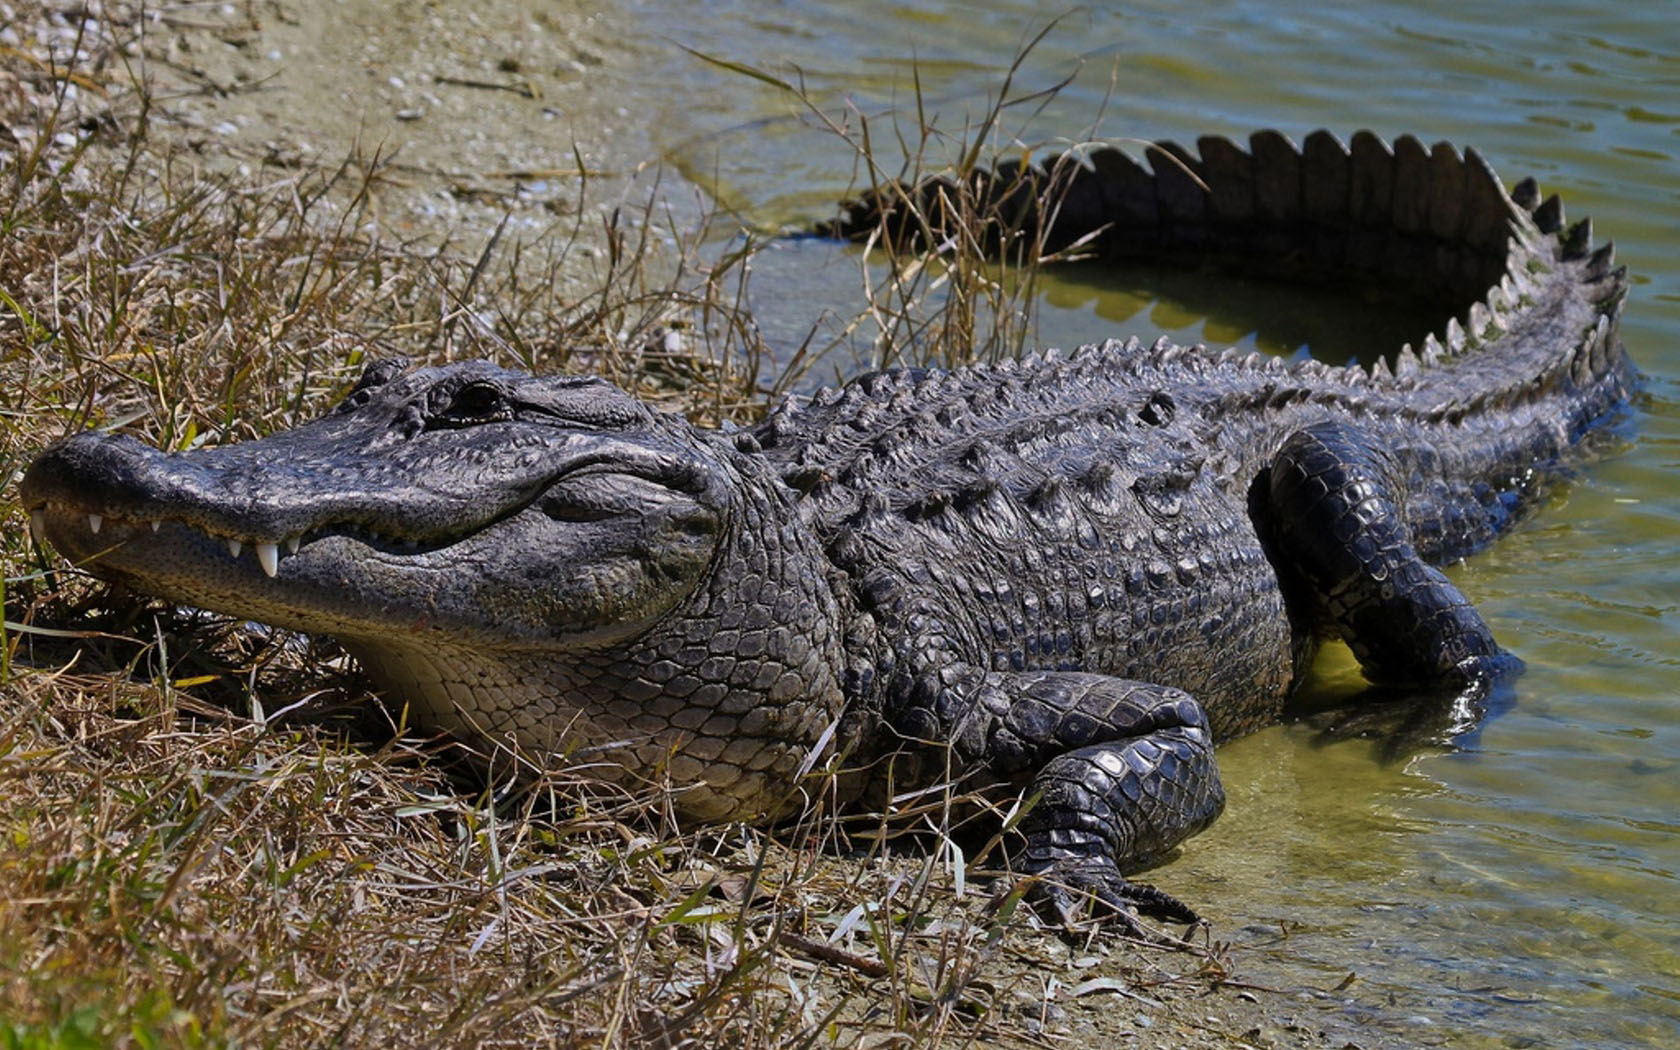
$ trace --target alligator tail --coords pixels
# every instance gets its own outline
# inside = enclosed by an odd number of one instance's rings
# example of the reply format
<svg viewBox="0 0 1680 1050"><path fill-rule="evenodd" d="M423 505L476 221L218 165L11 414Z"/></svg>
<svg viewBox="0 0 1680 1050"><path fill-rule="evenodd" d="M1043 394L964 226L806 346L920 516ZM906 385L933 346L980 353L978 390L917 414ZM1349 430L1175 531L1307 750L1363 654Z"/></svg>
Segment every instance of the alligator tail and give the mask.
<svg viewBox="0 0 1680 1050"><path fill-rule="evenodd" d="M1634 374L1619 344L1617 325L1628 281L1609 244L1594 248L1590 219L1568 224L1557 196L1542 198L1532 178L1507 189L1479 153L1401 136L1390 145L1368 130L1356 133L1346 145L1326 130L1312 133L1298 146L1276 130L1252 134L1247 150L1222 137L1202 137L1194 152L1170 141L1146 145L1142 162L1108 145L1051 155L1032 165L1013 160L959 177L877 186L819 231L830 235L936 245L963 230L1003 257L1048 259L1076 254L1332 287L1375 288L1416 298L1447 318L1438 333L1366 367L1312 369L1353 385L1378 384L1406 393L1409 407L1449 423L1488 408L1514 407L1540 397L1561 396L1567 404L1565 444L1626 401Z"/></svg>

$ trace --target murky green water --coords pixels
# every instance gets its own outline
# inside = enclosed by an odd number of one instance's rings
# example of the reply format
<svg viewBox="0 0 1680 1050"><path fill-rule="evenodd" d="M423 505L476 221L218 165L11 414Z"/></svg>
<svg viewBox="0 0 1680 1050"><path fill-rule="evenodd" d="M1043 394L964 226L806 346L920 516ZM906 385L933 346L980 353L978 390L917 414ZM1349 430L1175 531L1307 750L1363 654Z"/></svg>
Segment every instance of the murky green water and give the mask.
<svg viewBox="0 0 1680 1050"><path fill-rule="evenodd" d="M1236 135L1273 125L1298 138L1321 125L1345 134L1361 127L1476 145L1509 180L1530 173L1615 240L1636 281L1623 336L1649 380L1630 428L1637 443L1589 472L1544 516L1454 573L1510 648L1529 664L1512 705L1489 722L1466 750L1383 767L1361 741L1319 747L1307 728L1275 728L1222 752L1232 802L1227 817L1156 878L1204 908L1263 972L1329 989L1348 977L1357 1015L1423 1043L1471 1047L1680 1045L1680 707L1674 694L1680 583L1680 189L1680 11L1673 4L1401 2L1330 6L1249 1L1195 6L1148 0L1119 11L1071 13L1027 61L1023 82L1046 87L1080 66L1076 80L1033 119L1029 137ZM646 29L650 80L631 103L673 163L761 222L820 214L852 175L845 146L796 118L788 98L767 85L686 58L671 41L792 76L796 64L812 97L832 111L909 109L916 61L924 95L948 127L981 110L1019 44L1044 23L1046 7L1014 0L904 5L646 1L629 9ZM1357 313L1325 328L1298 325L1299 303L1268 312L1263 297L1167 287L1109 294L1078 277L1051 290L1042 341L1065 345L1124 331L1166 328L1184 337L1332 350L1334 340L1361 337ZM789 268L801 281L768 273L757 306L772 338L797 339L825 288L855 289L855 259L794 245ZM1266 927L1291 931L1272 948Z"/></svg>

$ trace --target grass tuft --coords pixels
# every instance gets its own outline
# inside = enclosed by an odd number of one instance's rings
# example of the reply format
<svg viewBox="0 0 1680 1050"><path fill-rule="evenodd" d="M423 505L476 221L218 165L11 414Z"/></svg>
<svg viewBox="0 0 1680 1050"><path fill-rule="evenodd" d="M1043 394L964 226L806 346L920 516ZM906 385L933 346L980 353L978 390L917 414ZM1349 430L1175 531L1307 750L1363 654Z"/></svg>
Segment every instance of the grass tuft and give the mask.
<svg viewBox="0 0 1680 1050"><path fill-rule="evenodd" d="M902 366L954 366L1019 358L1037 346L1037 303L1044 266L1076 257L1080 245L1058 246L1050 243L1051 223L1039 219L1054 215L1074 173L1071 161L1045 173L1031 165L1036 147L1024 137L1033 118L1072 81L1077 71L1046 87L1022 88L1019 81L1033 51L1060 23L1050 21L1020 47L983 111L952 133L925 111L920 79L914 83L914 116L893 111L878 119L854 109L830 114L798 84L776 80L821 127L849 144L854 158L853 183L863 189L837 220L820 225L820 232L853 240L864 248L859 258L864 306L815 357L843 348L850 350L854 371Z"/></svg>

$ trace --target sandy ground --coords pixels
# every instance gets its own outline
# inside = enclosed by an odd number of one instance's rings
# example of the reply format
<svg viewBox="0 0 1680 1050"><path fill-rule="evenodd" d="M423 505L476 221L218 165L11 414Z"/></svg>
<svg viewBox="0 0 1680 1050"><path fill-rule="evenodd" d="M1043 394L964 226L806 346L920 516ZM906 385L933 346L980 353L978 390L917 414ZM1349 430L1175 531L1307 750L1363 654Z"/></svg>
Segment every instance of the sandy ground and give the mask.
<svg viewBox="0 0 1680 1050"><path fill-rule="evenodd" d="M623 27L585 7L557 16L531 4L477 4L453 12L431 4L400 2L297 6L264 3L249 18L247 9L218 8L196 20L164 18L164 44L150 67L166 117L186 129L186 141L211 157L226 152L248 169L255 163L335 165L348 156L384 158L401 177L379 187L393 231L421 235L494 224L508 207L537 217L571 205L579 166L607 189L619 189L655 153L628 112L616 109L597 81L625 64Z"/></svg>

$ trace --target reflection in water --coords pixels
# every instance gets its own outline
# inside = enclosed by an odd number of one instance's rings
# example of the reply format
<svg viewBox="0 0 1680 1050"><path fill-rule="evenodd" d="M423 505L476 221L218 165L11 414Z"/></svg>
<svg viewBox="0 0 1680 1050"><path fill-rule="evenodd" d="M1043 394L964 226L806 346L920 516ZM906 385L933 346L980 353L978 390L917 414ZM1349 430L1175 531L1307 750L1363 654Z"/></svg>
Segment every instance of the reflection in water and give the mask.
<svg viewBox="0 0 1680 1050"><path fill-rule="evenodd" d="M1046 338L1050 345L1069 345L1134 333L1146 338L1165 333L1179 342L1248 347L1287 357L1310 355L1328 363L1370 362L1380 355L1390 358L1404 343L1420 344L1426 335L1443 327L1447 315L1430 306L1370 292L1359 296L1232 276L1211 276L1135 266L1084 263L1053 267L1045 279L1043 333L1067 330L1070 339Z"/></svg>
<svg viewBox="0 0 1680 1050"><path fill-rule="evenodd" d="M1448 314L1438 306L1370 292L1356 294L1226 275L1214 276L1122 263L1084 262L1052 265L1038 278L1041 287L1033 346L1071 347L1134 334L1150 342L1161 334L1185 345L1236 346L1291 358L1310 355L1332 364L1368 363L1383 355L1392 363L1395 351L1443 328ZM858 290L865 258L855 249L832 242L802 239L772 243L755 263L753 300L765 339L783 362L815 332L814 347L851 328L862 310ZM844 345L813 369L804 390L842 379L860 367ZM884 279L880 266L868 266L876 285Z"/></svg>

